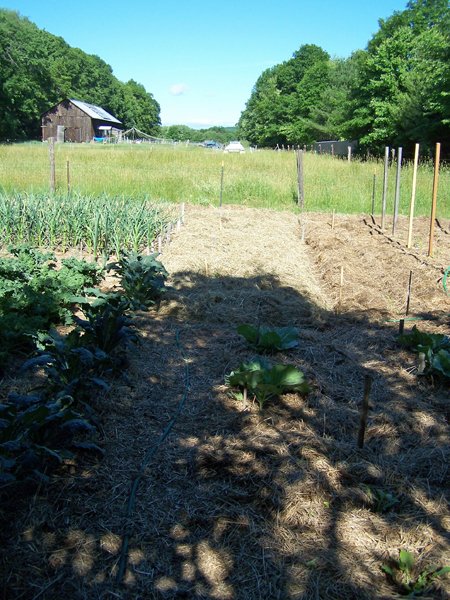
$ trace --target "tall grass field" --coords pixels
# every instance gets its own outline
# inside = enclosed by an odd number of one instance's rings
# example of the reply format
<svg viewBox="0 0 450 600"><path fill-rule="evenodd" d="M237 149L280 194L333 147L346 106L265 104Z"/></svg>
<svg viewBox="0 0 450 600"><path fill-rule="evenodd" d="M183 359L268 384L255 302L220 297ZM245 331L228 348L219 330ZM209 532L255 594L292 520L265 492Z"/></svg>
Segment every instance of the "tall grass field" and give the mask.
<svg viewBox="0 0 450 600"><path fill-rule="evenodd" d="M67 176L68 170L71 193L78 196L120 198L130 202L140 200L217 205L220 197L222 168L223 162L223 203L283 210L295 209L297 197L296 157L294 152L265 150L240 154L228 154L199 147L182 145L164 146L143 144L97 145L57 144L55 148L57 196L67 196L68 187ZM305 209L309 211L333 211L344 213L371 213L373 188L375 175L375 214L380 213L383 183L383 162L339 159L331 156L304 153L304 181ZM48 144L35 143L0 146L0 190L9 195L18 192L38 195L48 194L50 176ZM417 180L415 215L430 215L433 181L433 164L420 164ZM438 192L437 217L450 218L450 169L441 165ZM400 214L408 214L411 196L413 173L412 164L404 163L401 173ZM389 167L387 203L387 212L392 214L395 194L396 162Z"/></svg>

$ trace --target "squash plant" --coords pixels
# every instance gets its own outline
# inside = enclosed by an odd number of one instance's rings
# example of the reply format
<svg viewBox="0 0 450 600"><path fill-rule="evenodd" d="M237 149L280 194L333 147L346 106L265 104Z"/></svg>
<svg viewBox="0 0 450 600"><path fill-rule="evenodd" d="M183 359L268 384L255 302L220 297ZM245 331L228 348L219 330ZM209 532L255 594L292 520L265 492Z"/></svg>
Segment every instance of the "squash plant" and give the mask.
<svg viewBox="0 0 450 600"><path fill-rule="evenodd" d="M256 358L247 363L241 363L237 370L233 371L226 376L226 384L232 388L239 388L246 398L247 393L254 397L262 410L267 401L279 397L282 393L295 392L302 394L306 394L310 391L310 387L305 380L304 375L299 369L292 365L276 364L272 366L267 360L260 358Z"/></svg>
<svg viewBox="0 0 450 600"><path fill-rule="evenodd" d="M273 328L261 325L257 326L249 324L244 324L237 327L237 332L246 339L249 344L257 351L263 353L267 353L291 349L299 345L298 334L298 329L294 327L285 327Z"/></svg>
<svg viewBox="0 0 450 600"><path fill-rule="evenodd" d="M423 355L425 359L425 374L432 374L440 376L447 380L450 379L450 337L440 334L430 334L419 331L415 325L410 334L404 334L399 337L399 343L403 346Z"/></svg>

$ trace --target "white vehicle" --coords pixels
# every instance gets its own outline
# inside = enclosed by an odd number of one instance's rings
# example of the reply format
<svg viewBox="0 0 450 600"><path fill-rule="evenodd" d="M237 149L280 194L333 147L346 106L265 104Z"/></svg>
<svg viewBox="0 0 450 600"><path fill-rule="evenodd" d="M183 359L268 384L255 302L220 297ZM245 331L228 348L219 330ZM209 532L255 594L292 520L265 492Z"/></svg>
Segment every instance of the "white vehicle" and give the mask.
<svg viewBox="0 0 450 600"><path fill-rule="evenodd" d="M224 151L226 153L244 153L245 149L243 145L238 141L232 141L227 145L225 146Z"/></svg>

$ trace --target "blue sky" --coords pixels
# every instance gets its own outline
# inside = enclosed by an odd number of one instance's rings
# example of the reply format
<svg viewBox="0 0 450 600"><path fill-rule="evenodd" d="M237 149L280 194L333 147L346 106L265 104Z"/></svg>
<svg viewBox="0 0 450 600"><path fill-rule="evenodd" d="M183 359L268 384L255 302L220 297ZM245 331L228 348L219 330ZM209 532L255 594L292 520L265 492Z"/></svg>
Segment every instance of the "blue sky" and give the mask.
<svg viewBox="0 0 450 600"><path fill-rule="evenodd" d="M378 28L378 18L388 18L395 10L405 10L407 0L224 0L220 2L208 0L79 0L68 2L57 0L0 0L0 7L15 10L35 23L39 27L64 38L70 45L99 56L111 66L116 77L123 81L133 79L143 84L161 105L162 124L186 124L191 126L232 125L237 122L255 82L264 69L289 59L294 51L304 44L316 43L334 57L347 57L354 51L365 47L371 36Z"/></svg>

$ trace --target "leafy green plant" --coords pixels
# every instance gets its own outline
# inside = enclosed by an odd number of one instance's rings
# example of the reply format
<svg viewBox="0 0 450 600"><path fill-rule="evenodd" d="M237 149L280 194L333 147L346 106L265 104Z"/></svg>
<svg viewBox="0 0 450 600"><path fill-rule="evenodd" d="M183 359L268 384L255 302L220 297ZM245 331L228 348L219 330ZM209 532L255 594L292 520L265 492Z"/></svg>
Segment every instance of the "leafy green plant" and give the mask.
<svg viewBox="0 0 450 600"><path fill-rule="evenodd" d="M272 352L286 350L294 348L299 345L298 336L298 329L293 327L287 327L273 328L260 325L256 326L249 324L244 324L237 327L237 332L244 337L251 346L259 352Z"/></svg>
<svg viewBox="0 0 450 600"><path fill-rule="evenodd" d="M428 567L421 571L419 574L415 575L415 559L413 554L405 549L400 550L398 559L393 559L387 564L383 564L381 568L401 594L408 597L415 597L424 593L430 590L435 580L450 572L450 566L441 567L434 565Z"/></svg>
<svg viewBox="0 0 450 600"><path fill-rule="evenodd" d="M129 300L119 293L103 293L95 289L89 290L95 299L91 302L86 301L81 307L85 319L75 316L74 321L83 333L83 344L92 351L98 349L109 355L120 346L137 341L137 336L131 326L133 320L129 314L130 306Z"/></svg>
<svg viewBox="0 0 450 600"><path fill-rule="evenodd" d="M156 304L160 300L161 296L165 291L165 282L168 274L162 263L157 260L158 253L147 255L141 255L135 252L131 252L128 254L124 253L118 261L108 265L108 269L116 272L121 278L121 286L125 295L135 309L145 309Z"/></svg>
<svg viewBox="0 0 450 600"><path fill-rule="evenodd" d="M283 393L292 392L297 392L303 394L307 394L310 389L304 378L304 374L299 369L292 365L275 364L274 366L264 359L257 358L247 363L242 363L237 370L231 372L226 378L226 384L233 388L239 388L246 398L247 393L254 397L257 401L261 411L268 400L278 397Z"/></svg>
<svg viewBox="0 0 450 600"><path fill-rule="evenodd" d="M84 301L79 295L84 293L85 288L99 282L102 276L102 268L94 264L72 258L62 261L61 269L57 269L51 253L42 253L26 246L10 248L13 257L0 259L0 343L4 360L12 352L29 351L32 347L32 338L40 331L47 331L50 326L59 323L69 324L72 322L73 306L78 301Z"/></svg>
<svg viewBox="0 0 450 600"><path fill-rule="evenodd" d="M109 386L102 375L111 369L111 362L109 357L105 352L98 348L89 349L83 345L84 339L79 330L76 329L64 337L55 334L38 334L36 342L37 348L37 355L25 361L21 368L22 372L37 368L43 369L47 377L43 385L46 394L62 394L73 397L77 402L82 400L85 408L84 400L89 397L95 387L108 390Z"/></svg>
<svg viewBox="0 0 450 600"><path fill-rule="evenodd" d="M424 373L437 375L446 379L450 379L450 337L440 334L430 334L419 331L415 325L410 334L404 334L399 337L399 343L403 346L409 348L420 355L424 355L425 365Z"/></svg>
<svg viewBox="0 0 450 600"><path fill-rule="evenodd" d="M388 511L392 508L399 503L399 499L393 494L380 488L375 487L365 486L364 488L367 496L369 500L369 505L371 509L375 512L380 513L384 513Z"/></svg>
<svg viewBox="0 0 450 600"><path fill-rule="evenodd" d="M16 394L11 394L7 401L0 405L0 486L10 483L18 479L29 478L40 480L47 480L45 471L49 462L61 463L64 459L71 458L73 454L70 449L77 434L93 431L94 427L73 408L73 400L70 396L62 395L45 399L38 395L23 396Z"/></svg>

